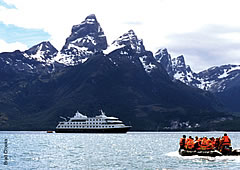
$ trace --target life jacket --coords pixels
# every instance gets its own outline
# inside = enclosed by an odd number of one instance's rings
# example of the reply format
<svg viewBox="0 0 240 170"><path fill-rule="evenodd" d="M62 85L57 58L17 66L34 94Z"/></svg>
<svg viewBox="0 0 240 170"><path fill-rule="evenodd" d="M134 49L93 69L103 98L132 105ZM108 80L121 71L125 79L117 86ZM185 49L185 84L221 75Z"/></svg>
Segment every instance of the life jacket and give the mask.
<svg viewBox="0 0 240 170"><path fill-rule="evenodd" d="M184 146L186 142L186 138L180 138L180 144L179 142L180 146Z"/></svg>
<svg viewBox="0 0 240 170"><path fill-rule="evenodd" d="M194 147L194 140L193 139L189 139L186 144L186 149L193 149Z"/></svg>
<svg viewBox="0 0 240 170"><path fill-rule="evenodd" d="M207 142L207 148L211 150L212 148L213 150L213 147L212 140L208 139Z"/></svg>
<svg viewBox="0 0 240 170"><path fill-rule="evenodd" d="M185 141L185 148L187 148L187 143L190 139L191 138L187 138Z"/></svg>
<svg viewBox="0 0 240 170"><path fill-rule="evenodd" d="M222 141L222 145L226 145L230 146L231 142L230 138L227 136L223 136L221 140Z"/></svg>
<svg viewBox="0 0 240 170"><path fill-rule="evenodd" d="M208 145L207 140L206 138L203 138L201 142L201 150L206 150Z"/></svg>
<svg viewBox="0 0 240 170"><path fill-rule="evenodd" d="M212 143L213 147L216 147L216 140L214 139L213 138Z"/></svg>

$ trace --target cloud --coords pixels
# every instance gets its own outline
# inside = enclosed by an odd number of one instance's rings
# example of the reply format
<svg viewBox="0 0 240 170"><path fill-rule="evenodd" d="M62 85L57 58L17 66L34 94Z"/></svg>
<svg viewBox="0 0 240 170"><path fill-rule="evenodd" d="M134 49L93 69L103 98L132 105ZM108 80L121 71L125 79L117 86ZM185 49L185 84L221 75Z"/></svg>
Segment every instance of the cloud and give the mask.
<svg viewBox="0 0 240 170"><path fill-rule="evenodd" d="M14 5L6 3L4 0L0 0L0 6L2 6L9 9L16 9L16 7Z"/></svg>
<svg viewBox="0 0 240 170"><path fill-rule="evenodd" d="M240 37L239 31L240 25L239 19L240 13L239 7L240 1L234 0L230 0L226 1L222 0L180 0L153 0L149 1L129 0L114 1L106 0L93 0L89 1L69 0L4 0L6 4L14 6L16 8L6 8L6 6L0 6L0 21L6 25L10 25L31 30L41 30L49 35L42 38L51 42L57 49L61 49L65 42L66 38L70 35L72 26L81 23L87 15L95 13L107 37L109 44L121 35L131 29L133 29L139 38L143 40L146 49L156 52L159 47L166 47L174 55L185 54L187 63L191 64L194 70L199 70L204 69L210 66L226 63L234 63L239 61L238 55L239 51L237 47ZM27 39L20 43L35 45L31 38L31 34L23 36Z"/></svg>
<svg viewBox="0 0 240 170"><path fill-rule="evenodd" d="M47 40L50 38L50 35L42 30L40 29L28 29L20 27L10 24L11 25L6 25L1 22L0 23L0 38L8 43L21 42L19 43L25 44L29 47L30 47L34 44L36 44L42 41Z"/></svg>
<svg viewBox="0 0 240 170"><path fill-rule="evenodd" d="M216 65L231 64L239 64L240 58L240 37L233 39L232 36L240 34L240 27L231 27L220 25L208 25L194 32L179 34L173 34L168 36L169 41L167 45L169 47L169 51L176 55L184 54L187 63L191 65L192 69L196 71L200 71Z"/></svg>
<svg viewBox="0 0 240 170"><path fill-rule="evenodd" d="M19 43L21 42L8 43L3 40L0 39L0 52L12 52L16 50L24 51L25 50L28 48L25 44Z"/></svg>
<svg viewBox="0 0 240 170"><path fill-rule="evenodd" d="M123 24L132 25L142 25L143 23L139 21L128 21Z"/></svg>

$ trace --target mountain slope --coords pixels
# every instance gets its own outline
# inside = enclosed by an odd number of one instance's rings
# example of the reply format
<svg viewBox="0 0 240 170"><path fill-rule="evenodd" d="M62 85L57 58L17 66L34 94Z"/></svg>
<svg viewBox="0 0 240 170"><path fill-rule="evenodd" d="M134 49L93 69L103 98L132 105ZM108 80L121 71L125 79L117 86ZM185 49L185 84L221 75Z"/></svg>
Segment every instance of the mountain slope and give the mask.
<svg viewBox="0 0 240 170"><path fill-rule="evenodd" d="M95 115L99 109L104 109L109 115L113 115L118 117L128 124L130 123L133 127L133 130L153 130L176 129L184 129L192 127L206 127L206 123L227 116L222 113L217 112L215 108L219 107L213 96L209 93L198 89L191 88L179 82L172 82L163 67L156 61L151 52L145 50L141 52L137 51L135 47L130 43L126 43L125 45L105 55L100 53L91 57L84 63L73 67L65 68L61 73L57 75L53 82L57 85L54 91L54 104L39 113L34 114L32 121L35 126L39 126L39 120L43 120L40 126L54 128L60 115L65 117L70 116L78 109L90 116Z"/></svg>

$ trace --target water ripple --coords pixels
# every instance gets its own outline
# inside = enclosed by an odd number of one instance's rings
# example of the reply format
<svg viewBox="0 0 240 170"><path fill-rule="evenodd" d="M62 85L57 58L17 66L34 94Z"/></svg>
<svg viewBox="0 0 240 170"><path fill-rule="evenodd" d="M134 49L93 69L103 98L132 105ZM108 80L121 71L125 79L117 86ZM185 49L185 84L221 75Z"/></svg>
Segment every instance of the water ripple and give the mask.
<svg viewBox="0 0 240 170"><path fill-rule="evenodd" d="M0 132L0 147L2 155L1 156L0 169L105 169L178 169L215 169L220 167L223 169L236 169L240 168L240 157L229 156L215 157L202 157L198 156L188 157L182 157L177 153L179 139L182 135L182 133L143 133L111 134L48 134L44 132ZM232 133L234 132L228 134L232 139L234 146L240 146L240 133ZM196 133L185 133L188 135L196 136L194 135L202 136L207 134L194 132ZM210 136L220 136L222 133L215 132ZM4 154L6 148L6 144L3 139L7 139L7 153Z"/></svg>

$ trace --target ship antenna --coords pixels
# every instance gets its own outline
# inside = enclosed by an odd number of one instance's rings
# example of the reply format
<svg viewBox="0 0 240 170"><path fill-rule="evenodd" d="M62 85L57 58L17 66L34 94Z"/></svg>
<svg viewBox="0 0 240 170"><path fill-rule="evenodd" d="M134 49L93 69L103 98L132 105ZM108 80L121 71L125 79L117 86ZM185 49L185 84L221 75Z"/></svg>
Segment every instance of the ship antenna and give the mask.
<svg viewBox="0 0 240 170"><path fill-rule="evenodd" d="M60 116L60 118L64 119L66 121L68 120L64 117Z"/></svg>
<svg viewBox="0 0 240 170"><path fill-rule="evenodd" d="M105 116L105 114L102 109L100 110L101 114Z"/></svg>

